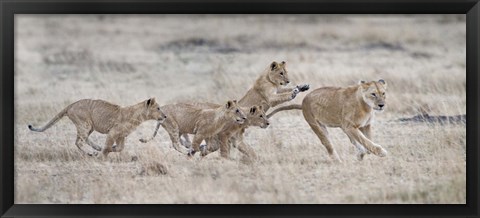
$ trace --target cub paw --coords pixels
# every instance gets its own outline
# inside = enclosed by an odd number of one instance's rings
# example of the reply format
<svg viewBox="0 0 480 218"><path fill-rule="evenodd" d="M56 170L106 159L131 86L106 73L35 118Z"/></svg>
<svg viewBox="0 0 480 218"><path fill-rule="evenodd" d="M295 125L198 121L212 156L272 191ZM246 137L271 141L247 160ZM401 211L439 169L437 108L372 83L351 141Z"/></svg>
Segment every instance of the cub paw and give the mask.
<svg viewBox="0 0 480 218"><path fill-rule="evenodd" d="M99 152L95 151L93 152L89 152L88 155L94 157L98 156Z"/></svg>
<svg viewBox="0 0 480 218"><path fill-rule="evenodd" d="M295 95L299 93L300 91L299 87L294 88L292 91L294 95L295 93Z"/></svg>
<svg viewBox="0 0 480 218"><path fill-rule="evenodd" d="M293 89L292 94L290 98L290 100L293 100L299 92L300 92L298 88L294 88L296 89Z"/></svg>
<svg viewBox="0 0 480 218"><path fill-rule="evenodd" d="M366 153L357 153L357 159L358 161L362 161Z"/></svg>
<svg viewBox="0 0 480 218"><path fill-rule="evenodd" d="M304 84L302 85L297 85L296 88L298 88L299 91L302 92L309 90L310 87L309 84Z"/></svg>
<svg viewBox="0 0 480 218"><path fill-rule="evenodd" d="M189 149L188 153L187 154L188 157L193 157L195 155L196 151L192 149Z"/></svg>

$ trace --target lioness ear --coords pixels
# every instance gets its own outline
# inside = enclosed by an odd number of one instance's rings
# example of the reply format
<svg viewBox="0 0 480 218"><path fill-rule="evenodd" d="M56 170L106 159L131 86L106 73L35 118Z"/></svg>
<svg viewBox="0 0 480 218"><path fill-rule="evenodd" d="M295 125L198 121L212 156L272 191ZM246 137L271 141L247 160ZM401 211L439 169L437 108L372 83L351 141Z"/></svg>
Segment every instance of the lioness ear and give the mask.
<svg viewBox="0 0 480 218"><path fill-rule="evenodd" d="M238 100L233 100L233 104L234 102L236 105L237 101Z"/></svg>
<svg viewBox="0 0 480 218"><path fill-rule="evenodd" d="M250 114L253 114L251 115L255 114L256 110L257 112L257 108L258 107L254 106L250 108Z"/></svg>
<svg viewBox="0 0 480 218"><path fill-rule="evenodd" d="M274 61L275 62L272 62L270 66L271 70L273 70L277 68L278 68L278 63Z"/></svg>
<svg viewBox="0 0 480 218"><path fill-rule="evenodd" d="M282 65L286 65L286 62L284 61L281 62Z"/></svg>
<svg viewBox="0 0 480 218"><path fill-rule="evenodd" d="M387 84L385 80L381 79L377 82L381 83L386 89Z"/></svg>
<svg viewBox="0 0 480 218"><path fill-rule="evenodd" d="M259 110L263 110L263 106L261 105L259 106L258 107Z"/></svg>
<svg viewBox="0 0 480 218"><path fill-rule="evenodd" d="M226 105L226 107L228 110L231 106L232 108L233 102L232 101L228 101Z"/></svg>
<svg viewBox="0 0 480 218"><path fill-rule="evenodd" d="M357 83L360 84L362 84L367 83L363 80L361 80Z"/></svg>

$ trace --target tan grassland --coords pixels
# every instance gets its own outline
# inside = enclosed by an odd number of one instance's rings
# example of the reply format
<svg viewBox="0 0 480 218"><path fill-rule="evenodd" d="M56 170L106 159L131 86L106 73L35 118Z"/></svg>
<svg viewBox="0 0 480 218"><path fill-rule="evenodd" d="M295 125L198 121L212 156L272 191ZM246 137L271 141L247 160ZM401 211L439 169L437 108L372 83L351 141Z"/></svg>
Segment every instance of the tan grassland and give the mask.
<svg viewBox="0 0 480 218"><path fill-rule="evenodd" d="M297 203L318 204L359 203L432 203L462 204L466 202L466 126L461 124L447 124L399 122L398 118L411 117L425 111L432 115L457 115L466 113L466 65L465 16L461 15L369 15L249 15L15 15L15 203L148 203ZM240 99L262 71L274 60L285 61L293 84L310 83L312 89L324 86L347 86L362 80L385 79L388 83L387 109L377 115L373 128L374 142L383 146L390 154L383 158L368 154L363 161L356 161L355 149L341 129L330 129L330 138L343 163L332 162L323 146L304 120L300 111L281 112L271 118L268 129L252 128L247 130L245 140L257 152L258 160L253 162L233 148L230 159L221 159L218 152L205 157L189 159L172 148L167 134L162 128L154 141L144 144L137 140L149 136L154 131L155 121L144 122L127 139L124 152L110 154L107 160L83 155L75 145L76 129L67 117L43 133L28 131L27 124L43 125L67 105L82 98L104 99L120 105L130 105L155 96L159 105L188 101L221 103L229 99ZM94 132L90 138L102 146L106 136ZM292 103L300 103L306 93L300 93Z"/></svg>

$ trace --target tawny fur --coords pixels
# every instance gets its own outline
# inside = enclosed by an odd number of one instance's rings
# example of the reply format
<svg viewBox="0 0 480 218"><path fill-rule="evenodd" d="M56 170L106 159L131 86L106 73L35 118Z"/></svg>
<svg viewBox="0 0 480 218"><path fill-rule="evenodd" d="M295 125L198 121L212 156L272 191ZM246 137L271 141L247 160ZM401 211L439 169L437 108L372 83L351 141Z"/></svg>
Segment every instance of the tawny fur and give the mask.
<svg viewBox="0 0 480 218"><path fill-rule="evenodd" d="M258 126L262 128L267 128L270 124L262 107L263 106L254 106L252 107L241 107L241 110L245 113L247 118L245 122L239 125L233 124L226 125L221 132L214 136L206 139L206 143L208 153L204 153L203 155L213 152L220 149L220 153L222 157L227 158L229 157L229 152L231 147L229 143L229 139L233 136L232 141L232 145L238 149L244 154L251 158L256 159L256 155L253 149L249 145L244 142L243 138L243 134L246 129L251 126ZM199 107L205 108L218 107L218 105L210 103L196 103L195 105ZM188 135L184 135L185 141L189 142Z"/></svg>
<svg viewBox="0 0 480 218"><path fill-rule="evenodd" d="M182 103L167 105L161 107L162 111L169 117L160 125L168 132L174 148L178 151L184 154L193 154L196 152L200 151L200 143L205 139L213 136L219 133L227 125L240 125L246 121L246 117L235 101L229 101L224 105L216 105L215 107L207 108L201 108L191 104ZM191 150L188 150L180 146L180 136L185 134L195 134L194 138L192 142ZM150 139L140 139L140 141L145 142L149 141L154 138L158 130L158 124L154 134Z"/></svg>
<svg viewBox="0 0 480 218"><path fill-rule="evenodd" d="M36 128L28 125L29 129L33 131L42 132L54 125L59 120L65 115L76 125L77 133L76 146L83 152L89 155L95 155L99 152L88 152L82 149L85 144L89 145L94 149L98 151L102 150L103 155L107 156L109 152L121 152L124 148L125 138L139 126L143 122L147 120L156 120L161 123L165 120L166 116L160 109L159 105L156 103L155 98L152 98L131 106L123 107L101 100L83 99L69 105L44 126L40 128ZM108 135L103 149L88 139L89 135L94 131ZM115 141L117 144L114 146Z"/></svg>
<svg viewBox="0 0 480 218"><path fill-rule="evenodd" d="M292 88L288 88L282 87L290 82L288 78L288 72L286 69L286 64L284 61L280 63L272 62L262 73L257 79L252 87L247 92L238 103L240 106L248 108L257 105L262 106L263 111L267 111L269 108L294 99L298 93L309 89L309 85L303 85ZM234 133L234 140L239 145L239 149L243 149L245 151L253 151L243 140L243 135L239 135L244 133L246 128L238 129L236 136ZM157 125L155 130L153 136L148 139L139 139L143 142L147 142L153 139L156 135L160 125ZM188 135L183 134L187 144L192 144L188 138ZM201 103L213 107L217 107L218 105L210 103ZM223 149L222 156L228 156L228 152Z"/></svg>
<svg viewBox="0 0 480 218"><path fill-rule="evenodd" d="M383 111L386 104L386 92L387 84L383 79L378 81L366 82L362 81L357 85L344 88L336 87L325 87L317 89L306 95L301 105L290 105L278 108L270 113L268 117L272 116L279 111L295 109L301 109L305 119L325 147L332 158L339 160L338 155L334 149L328 137L328 132L326 127L337 127L342 129L356 147L358 151L357 156L359 160L362 160L365 154L369 152L382 157L387 155L387 151L380 146L371 141L371 121L374 119L375 111Z"/></svg>
<svg viewBox="0 0 480 218"><path fill-rule="evenodd" d="M282 87L286 85L291 82L288 77L288 72L286 69L286 64L283 60L282 63L272 62L268 68L264 70L260 76L256 80L252 88L250 88L244 96L238 101L239 105L246 107L250 107L256 105L260 105L263 107L264 111L268 111L269 107L274 107L280 104L288 101L293 100L300 91L299 86L292 88ZM308 85L304 85L301 87L307 87L302 91L308 90Z"/></svg>

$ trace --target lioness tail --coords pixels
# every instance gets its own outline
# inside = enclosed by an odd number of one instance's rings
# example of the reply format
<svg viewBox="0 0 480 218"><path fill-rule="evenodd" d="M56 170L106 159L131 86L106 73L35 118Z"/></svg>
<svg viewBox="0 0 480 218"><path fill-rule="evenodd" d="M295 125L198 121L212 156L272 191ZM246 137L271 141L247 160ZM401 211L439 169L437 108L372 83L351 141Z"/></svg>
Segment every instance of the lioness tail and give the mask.
<svg viewBox="0 0 480 218"><path fill-rule="evenodd" d="M71 106L68 106L60 112L51 120L44 126L40 128L36 128L29 124L28 127L31 131L42 132L51 127L52 126L65 115L70 107Z"/></svg>
<svg viewBox="0 0 480 218"><path fill-rule="evenodd" d="M302 110L302 105L298 104L291 104L293 105L289 105L277 108L267 115L267 118L270 118L271 117L278 112L286 110L291 110L295 109Z"/></svg>

